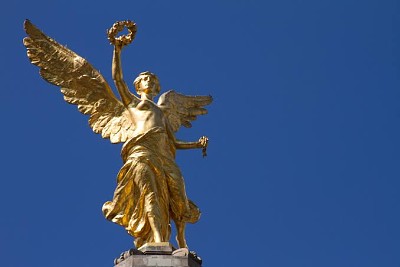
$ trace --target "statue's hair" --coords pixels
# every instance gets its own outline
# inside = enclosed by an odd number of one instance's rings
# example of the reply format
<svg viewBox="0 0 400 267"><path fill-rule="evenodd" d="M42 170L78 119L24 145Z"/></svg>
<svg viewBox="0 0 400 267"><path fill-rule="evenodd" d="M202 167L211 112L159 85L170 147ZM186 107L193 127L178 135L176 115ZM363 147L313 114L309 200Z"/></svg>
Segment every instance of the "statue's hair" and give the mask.
<svg viewBox="0 0 400 267"><path fill-rule="evenodd" d="M139 83L140 83L144 75L145 76L150 76L156 80L156 85L157 93L159 93L161 88L160 85L158 77L155 74L148 71L144 71L146 72L141 72L134 81L133 83L137 92L138 92L139 87Z"/></svg>

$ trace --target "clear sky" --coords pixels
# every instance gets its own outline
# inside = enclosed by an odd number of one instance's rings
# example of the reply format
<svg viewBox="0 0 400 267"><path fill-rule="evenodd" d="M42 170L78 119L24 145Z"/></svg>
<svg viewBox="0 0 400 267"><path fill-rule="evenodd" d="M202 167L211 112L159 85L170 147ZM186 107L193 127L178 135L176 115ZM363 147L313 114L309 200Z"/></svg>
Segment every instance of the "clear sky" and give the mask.
<svg viewBox="0 0 400 267"><path fill-rule="evenodd" d="M29 63L22 40L25 35L21 24L27 17L46 33L88 60L111 82L112 47L107 41L105 31L117 20L132 19L139 25L136 39L122 54L124 77L130 85L139 72L150 70L159 76L163 92L172 89L188 95L212 95L214 99L208 114L197 119L192 129L179 131L178 138L196 141L202 134L210 137L209 157L202 159L200 151L179 151L177 161L185 177L188 195L202 210L202 218L197 224L187 226L188 245L204 259L204 266L317 267L400 266L400 49L400 1L389 0L359 1L350 0L276 1L255 0L151 1L43 1L14 0L2 3L1 15L0 74L2 83L0 111L2 115L1 137L0 236L0 267L33 267L110 266L119 253L132 247L132 239L123 228L104 219L101 210L102 203L111 199L116 184L115 177L122 164L119 145L113 145L92 132L85 116L64 102L58 89L40 78L37 67Z"/></svg>

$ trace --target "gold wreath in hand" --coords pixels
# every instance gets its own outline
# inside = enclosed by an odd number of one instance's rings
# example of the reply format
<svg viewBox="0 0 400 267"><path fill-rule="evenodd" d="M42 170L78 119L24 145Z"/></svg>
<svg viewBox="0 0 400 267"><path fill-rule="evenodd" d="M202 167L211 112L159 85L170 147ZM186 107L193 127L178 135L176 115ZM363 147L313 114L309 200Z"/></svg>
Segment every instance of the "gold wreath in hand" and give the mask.
<svg viewBox="0 0 400 267"><path fill-rule="evenodd" d="M115 22L111 28L107 31L108 39L112 45L124 46L127 45L131 43L135 37L136 31L137 31L136 24L133 22L129 20L124 20L126 21L119 21ZM125 35L117 36L118 33L124 30L125 26L127 29L129 34Z"/></svg>

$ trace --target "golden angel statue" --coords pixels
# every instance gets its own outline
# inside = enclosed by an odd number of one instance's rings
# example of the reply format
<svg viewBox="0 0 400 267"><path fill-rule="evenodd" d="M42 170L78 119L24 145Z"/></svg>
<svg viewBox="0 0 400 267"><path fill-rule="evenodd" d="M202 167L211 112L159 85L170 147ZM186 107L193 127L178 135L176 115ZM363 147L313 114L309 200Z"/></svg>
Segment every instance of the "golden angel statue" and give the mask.
<svg viewBox="0 0 400 267"><path fill-rule="evenodd" d="M161 95L156 103L153 98L160 92L160 85L157 76L150 72L141 72L134 82L134 86L139 97L132 93L123 79L121 64L121 50L132 41L136 32L136 24L130 21L116 22L108 32L108 38L114 46L112 68L112 77L122 100L117 98L102 75L86 60L46 35L33 25L30 21L26 20L24 26L27 36L23 41L27 49L27 54L31 62L40 68L40 75L47 81L60 87L66 102L77 105L80 112L90 116L89 123L94 132L101 134L103 138L109 138L112 143L123 143L121 154L124 163L117 176L117 186L112 200L105 203L102 208L104 215L107 219L124 227L133 238L137 248L149 243L169 242L171 231L170 221L174 220L177 230L177 241L180 248L187 248L184 232L186 223L196 223L201 215L198 207L187 197L183 177L175 161L175 149L203 148L203 156L208 143L208 138L204 136L194 142L185 142L176 139L174 133L182 126L191 127L191 121L208 112L204 107L212 102L211 96L186 96L171 90ZM125 27L128 31L127 35L117 36Z"/></svg>

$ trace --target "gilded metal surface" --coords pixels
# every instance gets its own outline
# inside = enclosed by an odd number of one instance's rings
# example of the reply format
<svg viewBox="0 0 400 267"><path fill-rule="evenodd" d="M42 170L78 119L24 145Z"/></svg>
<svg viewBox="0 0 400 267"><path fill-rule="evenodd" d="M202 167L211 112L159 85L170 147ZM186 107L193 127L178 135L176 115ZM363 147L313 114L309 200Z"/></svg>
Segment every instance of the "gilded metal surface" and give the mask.
<svg viewBox="0 0 400 267"><path fill-rule="evenodd" d="M212 102L211 96L186 96L170 90L160 96L158 102L154 102L154 97L161 91L158 79L153 73L145 72L139 74L134 83L138 96L131 93L123 78L121 66L121 49L131 43L136 32L136 25L130 21L116 22L108 32L108 38L114 47L112 69L112 77L121 97L121 101L114 95L110 87L101 74L86 60L67 48L61 45L43 33L27 20L24 25L28 37L23 39L30 62L40 67L40 75L47 81L60 87L66 101L77 106L81 113L90 115L89 123L95 133L101 134L103 138L108 138L113 143L123 143L121 154L124 163L117 177L117 185L113 199L103 204L103 212L106 218L124 227L135 239L136 248L151 242L157 243L169 241L171 231L170 220L174 221L177 228L177 239L179 247L187 247L184 234L185 224L198 222L200 211L194 203L187 198L183 176L175 162L175 149L188 149L201 148L205 157L208 138L204 136L194 142L185 142L176 139L174 133L182 126L191 127L191 123L196 117L208 113L204 107ZM116 36L125 26L128 30L128 35Z"/></svg>

